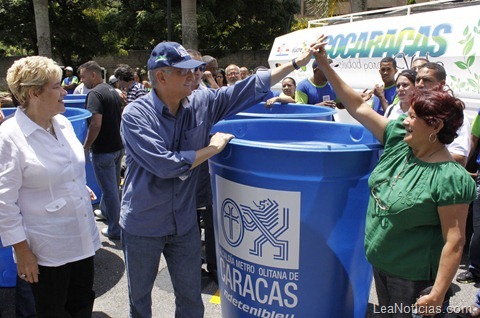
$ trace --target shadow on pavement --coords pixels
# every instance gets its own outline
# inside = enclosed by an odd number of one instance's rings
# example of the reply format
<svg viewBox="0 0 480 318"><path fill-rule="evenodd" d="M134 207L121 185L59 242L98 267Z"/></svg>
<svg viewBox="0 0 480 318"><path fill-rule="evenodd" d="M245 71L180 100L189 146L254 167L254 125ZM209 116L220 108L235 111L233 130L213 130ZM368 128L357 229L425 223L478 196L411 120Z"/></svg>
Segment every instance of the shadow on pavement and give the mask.
<svg viewBox="0 0 480 318"><path fill-rule="evenodd" d="M107 250L102 248L97 251L95 258L95 277L94 288L96 295L96 297L100 297L114 287L120 280L125 273L125 267L123 259L119 256ZM102 245L111 244L110 242L103 242ZM121 249L120 241L118 241L118 245ZM104 317L102 316L95 316L98 317Z"/></svg>

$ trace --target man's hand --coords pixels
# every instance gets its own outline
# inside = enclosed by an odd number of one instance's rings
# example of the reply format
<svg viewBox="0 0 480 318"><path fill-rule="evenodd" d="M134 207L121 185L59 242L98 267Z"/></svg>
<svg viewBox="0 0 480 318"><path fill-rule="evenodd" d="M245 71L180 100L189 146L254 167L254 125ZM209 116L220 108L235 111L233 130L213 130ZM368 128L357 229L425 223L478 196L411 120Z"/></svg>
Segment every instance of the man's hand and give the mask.
<svg viewBox="0 0 480 318"><path fill-rule="evenodd" d="M320 106L324 106L332 108L336 108L336 102L331 100L327 101L324 101L316 104L314 104Z"/></svg>
<svg viewBox="0 0 480 318"><path fill-rule="evenodd" d="M383 85L376 84L374 87L373 94L378 97L384 96L384 89Z"/></svg>
<svg viewBox="0 0 480 318"><path fill-rule="evenodd" d="M217 154L221 152L223 150L230 140L234 138L234 135L227 133L218 132L214 134L210 140L210 142L208 147L215 149L215 153Z"/></svg>

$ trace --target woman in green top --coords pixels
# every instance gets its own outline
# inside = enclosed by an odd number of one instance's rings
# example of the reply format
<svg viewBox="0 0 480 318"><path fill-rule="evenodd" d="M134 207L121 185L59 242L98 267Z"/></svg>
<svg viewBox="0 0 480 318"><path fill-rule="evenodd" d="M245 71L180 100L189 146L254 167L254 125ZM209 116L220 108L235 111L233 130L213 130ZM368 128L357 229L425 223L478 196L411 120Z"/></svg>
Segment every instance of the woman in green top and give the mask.
<svg viewBox="0 0 480 318"><path fill-rule="evenodd" d="M400 116L397 120L391 121L375 112L363 99L340 78L330 66L323 46L315 55L318 64L349 113L373 133L384 146L385 150L369 179L370 195L365 234L366 257L373 266L376 289L380 308L393 311L392 317L412 317L412 309L427 316L433 316L440 311L448 297L451 282L459 265L465 240L465 227L469 203L476 198L476 184L464 168L454 161L445 145L451 143L456 136L457 129L462 125L464 104L441 87L433 90L416 91L407 115Z"/></svg>

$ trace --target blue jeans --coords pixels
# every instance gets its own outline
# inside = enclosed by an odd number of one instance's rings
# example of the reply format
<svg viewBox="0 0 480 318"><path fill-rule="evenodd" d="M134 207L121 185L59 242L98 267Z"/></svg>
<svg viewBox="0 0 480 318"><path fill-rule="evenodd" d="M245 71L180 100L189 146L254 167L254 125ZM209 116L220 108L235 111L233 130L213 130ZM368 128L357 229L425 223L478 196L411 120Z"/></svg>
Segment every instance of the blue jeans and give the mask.
<svg viewBox="0 0 480 318"><path fill-rule="evenodd" d="M135 318L147 318L152 317L151 302L151 293L158 271L161 254L165 257L174 290L176 307L175 318L198 318L203 317L204 307L201 296L201 244L197 226L193 226L184 236L172 235L161 237L145 237L133 235L123 230L121 236L127 273L130 307L130 317Z"/></svg>
<svg viewBox="0 0 480 318"><path fill-rule="evenodd" d="M473 233L470 241L469 250L469 260L470 264L469 267L469 271L476 276L480 277L480 199L477 195L477 198L473 201L472 212ZM476 180L477 188L477 194L480 194L480 176L477 176ZM480 173L480 169L478 172Z"/></svg>
<svg viewBox="0 0 480 318"><path fill-rule="evenodd" d="M120 209L120 194L119 190L120 180L121 162L123 154L123 150L119 150L111 153L92 153L91 156L96 180L102 192L102 196L100 202L100 209L107 220L108 226L107 233L112 236L120 236L120 227L119 223Z"/></svg>

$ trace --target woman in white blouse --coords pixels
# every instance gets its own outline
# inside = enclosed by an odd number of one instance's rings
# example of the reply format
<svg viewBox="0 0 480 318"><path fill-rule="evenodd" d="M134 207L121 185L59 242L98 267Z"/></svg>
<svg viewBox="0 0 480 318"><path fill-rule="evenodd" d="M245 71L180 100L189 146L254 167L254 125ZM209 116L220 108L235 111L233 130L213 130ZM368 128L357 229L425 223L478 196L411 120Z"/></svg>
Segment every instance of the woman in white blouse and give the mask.
<svg viewBox="0 0 480 318"><path fill-rule="evenodd" d="M407 113L410 107L412 97L415 90L415 84L416 72L412 70L404 70L397 76L396 83L397 96L394 101L386 110L384 116L391 120L395 120L401 115Z"/></svg>
<svg viewBox="0 0 480 318"><path fill-rule="evenodd" d="M19 277L31 283L38 317L91 317L95 295L93 291L94 267L93 257L100 246L100 242L92 211L89 193L86 186L85 161L83 148L77 137L69 120L61 114L65 111L63 99L67 93L61 86L62 70L54 61L45 57L36 56L19 59L7 70L7 85L20 104L12 118L5 121L0 127L0 236L4 244L13 246Z"/></svg>

